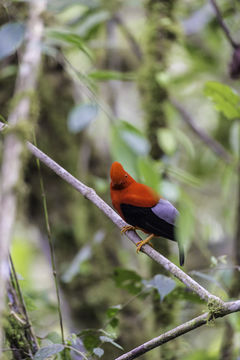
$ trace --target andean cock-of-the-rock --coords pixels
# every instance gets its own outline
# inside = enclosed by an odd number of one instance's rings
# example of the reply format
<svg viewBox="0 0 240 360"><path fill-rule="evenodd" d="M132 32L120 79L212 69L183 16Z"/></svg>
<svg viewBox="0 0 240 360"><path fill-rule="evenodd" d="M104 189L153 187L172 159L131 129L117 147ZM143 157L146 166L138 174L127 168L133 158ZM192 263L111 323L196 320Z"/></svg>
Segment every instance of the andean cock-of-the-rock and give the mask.
<svg viewBox="0 0 240 360"><path fill-rule="evenodd" d="M177 242L175 231L176 227L175 226L176 220L179 214L178 210L167 200L166 200L156 193L153 189L146 185L137 182L127 173L119 162L114 162L111 167L110 175L111 179L110 189L112 204L119 214L129 225L123 227L122 232L139 229L148 234L149 236L137 244L137 252L139 252L142 246L148 243L151 245L151 239L154 237L163 237ZM184 251L182 246L178 241L179 253L179 261L181 266L184 265Z"/></svg>

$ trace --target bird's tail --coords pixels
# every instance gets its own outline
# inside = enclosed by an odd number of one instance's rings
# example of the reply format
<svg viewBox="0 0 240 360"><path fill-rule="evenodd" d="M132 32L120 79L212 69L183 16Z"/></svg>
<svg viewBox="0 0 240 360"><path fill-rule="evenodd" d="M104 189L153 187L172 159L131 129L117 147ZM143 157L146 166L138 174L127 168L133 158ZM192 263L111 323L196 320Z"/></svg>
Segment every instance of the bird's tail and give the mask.
<svg viewBox="0 0 240 360"><path fill-rule="evenodd" d="M183 266L184 264L185 259L184 250L183 244L179 241L178 240L179 255L179 260L180 266Z"/></svg>
<svg viewBox="0 0 240 360"><path fill-rule="evenodd" d="M177 237L176 231L176 227L174 227L173 232L173 236L171 237L168 236L171 240L176 241L178 243L179 255L179 260L180 266L183 266L185 261L184 248L184 247L181 240L180 240L178 235Z"/></svg>

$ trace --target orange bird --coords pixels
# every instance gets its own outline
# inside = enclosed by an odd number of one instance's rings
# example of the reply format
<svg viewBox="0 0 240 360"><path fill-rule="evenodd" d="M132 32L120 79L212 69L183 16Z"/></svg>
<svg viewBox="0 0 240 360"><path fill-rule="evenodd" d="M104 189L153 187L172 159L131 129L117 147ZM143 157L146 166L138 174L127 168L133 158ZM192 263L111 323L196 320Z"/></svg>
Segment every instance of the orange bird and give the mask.
<svg viewBox="0 0 240 360"><path fill-rule="evenodd" d="M141 230L149 235L146 239L137 243L137 252L139 252L142 246L150 242L153 237L163 237L171 240L176 241L175 232L175 224L178 213L177 209L168 201L159 196L153 189L143 184L137 182L127 173L119 162L114 162L111 167L110 175L111 177L111 183L110 188L112 203L114 207L122 218L130 225L125 226L121 229L123 233L129 230ZM179 260L181 267L184 263L184 253L183 248L178 241L179 251Z"/></svg>

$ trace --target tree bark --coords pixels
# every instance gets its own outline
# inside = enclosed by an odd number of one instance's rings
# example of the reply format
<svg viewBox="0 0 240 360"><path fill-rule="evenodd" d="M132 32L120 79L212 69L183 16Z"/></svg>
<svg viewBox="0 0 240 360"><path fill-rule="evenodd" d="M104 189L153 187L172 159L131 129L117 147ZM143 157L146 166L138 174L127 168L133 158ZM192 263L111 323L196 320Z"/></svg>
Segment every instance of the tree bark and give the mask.
<svg viewBox="0 0 240 360"><path fill-rule="evenodd" d="M0 178L0 290L0 319L4 311L5 303L6 285L9 275L8 254L14 227L17 210L17 188L21 179L23 144L21 137L22 133L30 131L31 127L30 117L33 99L41 57L41 40L43 32L43 23L41 16L46 6L46 1L34 0L30 2L29 17L26 33L26 38L25 49L20 60L19 69L16 81L12 107L8 120L9 125L11 125L11 131L5 137L3 145L3 151ZM2 324L0 324L0 356L1 358L2 330Z"/></svg>

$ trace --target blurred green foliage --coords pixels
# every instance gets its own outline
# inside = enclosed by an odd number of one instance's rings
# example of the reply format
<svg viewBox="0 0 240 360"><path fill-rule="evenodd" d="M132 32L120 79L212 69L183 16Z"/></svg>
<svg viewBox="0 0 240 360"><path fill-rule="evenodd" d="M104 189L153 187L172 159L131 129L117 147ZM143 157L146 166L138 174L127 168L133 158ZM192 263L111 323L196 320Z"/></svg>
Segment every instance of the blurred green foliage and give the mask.
<svg viewBox="0 0 240 360"><path fill-rule="evenodd" d="M239 201L239 171L240 137L239 82L230 79L227 68L233 54L209 4L199 0L171 2L157 1L51 0L44 17L46 27L42 45L43 61L37 93L40 110L36 130L39 147L87 185L92 187L110 204L109 171L112 160L120 161L128 172L137 180L146 183L174 203L180 212L178 224L178 235L186 249L186 271L204 286L225 299L230 299L235 277L239 283L239 273L236 262L238 217L237 208ZM22 191L24 200L20 204L11 251L28 311L41 347L34 359L44 359L59 352L56 358L79 358L83 352L88 359L111 359L206 310L206 305L181 284L153 269L150 260L143 255L136 255L135 250L103 214L47 169L42 167L62 298L62 309L67 346L63 353L57 315L56 298L52 277L38 174L35 159L29 159L25 174L25 187ZM1 116L7 117L19 63L18 58L28 11L28 2L14 1L0 4L0 48ZM219 320L214 328L193 331L174 345L163 345L161 355L157 349L141 357L146 360L169 359L173 360L227 359L223 357L224 320ZM194 134L167 98L175 97L197 125L206 133L221 143L233 160L229 164L215 154ZM219 5L234 38L239 38L240 2L221 0ZM235 336L232 345L233 360L239 358L239 317L235 314L228 317ZM171 261L178 263L177 247L169 242ZM157 316L157 310L174 312L174 316L162 318ZM165 240L156 239L153 246L162 251ZM160 5L162 12L161 20L156 15ZM5 359L11 358L11 353L5 352ZM8 36L12 42L1 42ZM151 3L156 12L150 12ZM0 160L2 147L0 142Z"/></svg>

